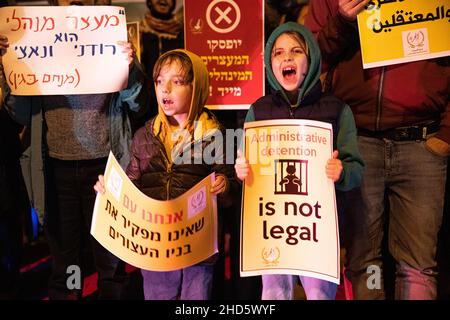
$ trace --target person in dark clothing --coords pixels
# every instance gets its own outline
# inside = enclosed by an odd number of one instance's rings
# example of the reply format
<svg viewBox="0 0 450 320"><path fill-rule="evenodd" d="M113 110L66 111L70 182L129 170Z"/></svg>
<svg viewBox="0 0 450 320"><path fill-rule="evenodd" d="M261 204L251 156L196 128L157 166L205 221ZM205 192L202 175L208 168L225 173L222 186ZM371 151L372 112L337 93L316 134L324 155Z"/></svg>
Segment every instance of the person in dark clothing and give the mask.
<svg viewBox="0 0 450 320"><path fill-rule="evenodd" d="M149 10L146 12L144 17L140 23L141 45L142 50L141 55L141 62L146 72L147 77L151 80L154 65L159 57L164 53L170 50L184 48L183 18L182 9L175 13L176 4L177 0L147 0L146 3ZM150 96L150 117L155 116L158 112L157 108L152 107L157 105L155 90L153 84L149 81L148 89Z"/></svg>
<svg viewBox="0 0 450 320"><path fill-rule="evenodd" d="M22 201L23 201L21 185L22 181L22 175L19 160L21 152L21 146L19 137L22 127L11 120L0 99L0 208L0 299L12 299L17 298L19 286L22 243Z"/></svg>
<svg viewBox="0 0 450 320"><path fill-rule="evenodd" d="M265 17L264 17L266 41L275 28L284 23L292 21L293 22L297 22L303 24L305 16L308 10L308 4L309 0L266 0L264 3L264 9Z"/></svg>
<svg viewBox="0 0 450 320"><path fill-rule="evenodd" d="M146 115L146 109L148 96L145 89L146 79L141 67L136 61L130 43L118 43L123 57L129 63L129 75L127 87L119 92L92 94L26 96L13 95L5 79L1 81L6 109L15 120L29 128L31 143L21 156L22 170L30 199L30 203L37 212L40 222L44 228L52 259L52 272L49 283L49 299L66 300L81 299L82 295L85 253L91 251L98 277L98 299L121 299L127 276L124 270L125 264L99 244L89 233L96 194L91 188L100 173L104 172L108 155L111 149L123 166L129 163L131 140L134 132L132 127L131 114L137 119ZM109 0L101 1L85 0L81 1L55 0L58 5L108 4ZM2 53L9 49L8 39L0 34L0 49ZM70 275L74 275L80 280L69 286L68 282ZM80 272L73 274L73 266L78 266Z"/></svg>
<svg viewBox="0 0 450 320"><path fill-rule="evenodd" d="M324 62L330 75L330 89L333 94L349 104L353 112L358 132L358 145L366 165L360 189L348 196L346 239L347 260L346 273L352 284L354 298L366 300L385 299L386 295L383 277L384 260L383 241L386 233L389 251L396 263L395 281L395 299L435 299L437 295L437 271L436 248L443 215L445 184L448 157L450 152L450 76L449 57L396 64L387 66L363 69L358 27L356 17L369 4L370 0L311 0L305 24L316 36L321 49Z"/></svg>

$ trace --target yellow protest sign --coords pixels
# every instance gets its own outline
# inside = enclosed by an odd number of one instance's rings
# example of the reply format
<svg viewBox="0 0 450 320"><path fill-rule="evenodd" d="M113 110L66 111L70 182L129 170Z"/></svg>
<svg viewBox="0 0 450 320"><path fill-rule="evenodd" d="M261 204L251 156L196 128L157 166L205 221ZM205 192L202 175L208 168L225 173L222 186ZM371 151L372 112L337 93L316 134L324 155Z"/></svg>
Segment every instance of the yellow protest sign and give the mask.
<svg viewBox="0 0 450 320"><path fill-rule="evenodd" d="M241 253L240 270L241 276L248 276L266 274L294 274L314 277L333 282L339 283L339 238L334 183L326 177L325 167L327 161L332 155L333 138L331 125L323 122L307 120L272 120L246 123L244 127L245 133L245 154L250 164L251 172L245 181L243 191L241 225Z"/></svg>
<svg viewBox="0 0 450 320"><path fill-rule="evenodd" d="M363 68L368 68L440 57L450 56L450 6L448 0L376 0L370 2L364 11L358 15L358 23L363 63Z"/></svg>
<svg viewBox="0 0 450 320"><path fill-rule="evenodd" d="M157 271L169 271L179 269L193 265L206 259L218 251L217 246L217 207L216 196L212 196L209 191L215 174L210 175L179 197L168 201L159 201L148 197L139 190L128 178L111 152L105 172L105 183L106 191L105 195L97 194L92 221L91 234L107 249L125 262L142 269Z"/></svg>

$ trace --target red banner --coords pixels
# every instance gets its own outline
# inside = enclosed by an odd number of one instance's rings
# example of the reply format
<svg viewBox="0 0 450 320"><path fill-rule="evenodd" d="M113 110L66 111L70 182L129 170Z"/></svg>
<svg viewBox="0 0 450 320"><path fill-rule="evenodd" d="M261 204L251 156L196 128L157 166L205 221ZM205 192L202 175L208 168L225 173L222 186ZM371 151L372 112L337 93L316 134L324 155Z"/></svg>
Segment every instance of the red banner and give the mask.
<svg viewBox="0 0 450 320"><path fill-rule="evenodd" d="M210 83L210 96L207 102L207 107L211 109L246 109L259 98L264 95L264 39L263 0L184 0L185 35L185 48L201 56L209 71Z"/></svg>

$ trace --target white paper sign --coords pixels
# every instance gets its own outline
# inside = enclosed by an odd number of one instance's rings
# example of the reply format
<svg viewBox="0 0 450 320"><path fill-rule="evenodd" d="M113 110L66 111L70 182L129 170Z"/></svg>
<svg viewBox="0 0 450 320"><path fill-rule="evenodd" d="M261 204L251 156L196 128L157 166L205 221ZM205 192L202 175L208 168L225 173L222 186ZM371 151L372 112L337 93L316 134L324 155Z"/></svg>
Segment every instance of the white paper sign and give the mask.
<svg viewBox="0 0 450 320"><path fill-rule="evenodd" d="M128 80L128 64L126 54L122 52L122 47L116 42L121 41L127 41L127 36L125 10L121 7L109 6L80 6L16 7L0 7L0 34L7 36L10 45L3 59L6 80L14 95L86 94L115 92L125 88Z"/></svg>

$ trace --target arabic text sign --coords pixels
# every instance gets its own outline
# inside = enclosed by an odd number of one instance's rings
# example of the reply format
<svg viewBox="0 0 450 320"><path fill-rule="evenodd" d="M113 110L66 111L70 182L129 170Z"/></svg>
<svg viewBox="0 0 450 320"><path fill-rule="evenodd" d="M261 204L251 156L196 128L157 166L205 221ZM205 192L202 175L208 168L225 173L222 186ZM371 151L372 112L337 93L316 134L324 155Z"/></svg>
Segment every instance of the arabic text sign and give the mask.
<svg viewBox="0 0 450 320"><path fill-rule="evenodd" d="M91 228L91 234L107 249L115 255L129 264L142 269L157 271L172 271L193 265L206 259L218 251L217 246L217 210L216 197L209 192L215 174L211 174L178 198L166 201L160 201L152 199L140 192L128 178L112 154L110 154L105 172L106 194L97 194Z"/></svg>
<svg viewBox="0 0 450 320"><path fill-rule="evenodd" d="M310 120L273 120L246 123L244 127L245 131L245 153L252 170L244 185L241 224L241 253L240 270L241 276L249 276L265 274L294 274L314 277L333 282L339 283L339 236L334 187L334 183L326 177L325 168L327 160L331 158L333 141L331 124Z"/></svg>
<svg viewBox="0 0 450 320"><path fill-rule="evenodd" d="M263 56L264 42L263 31L264 27L263 16L263 0L234 1L230 0L185 0L184 5L185 31L185 48L200 56L208 68L210 84L210 95L206 105L211 109L247 109L250 105L264 94L264 69Z"/></svg>
<svg viewBox="0 0 450 320"><path fill-rule="evenodd" d="M450 55L450 6L448 0L377 0L369 2L368 8L358 15L358 21L364 68L368 68L446 56Z"/></svg>
<svg viewBox="0 0 450 320"><path fill-rule="evenodd" d="M6 79L14 95L82 94L115 92L125 88L128 80L128 61L117 41L127 41L126 19L124 9L120 7L108 6L25 7L8 7L0 8L0 33L8 37L10 45L3 59Z"/></svg>

